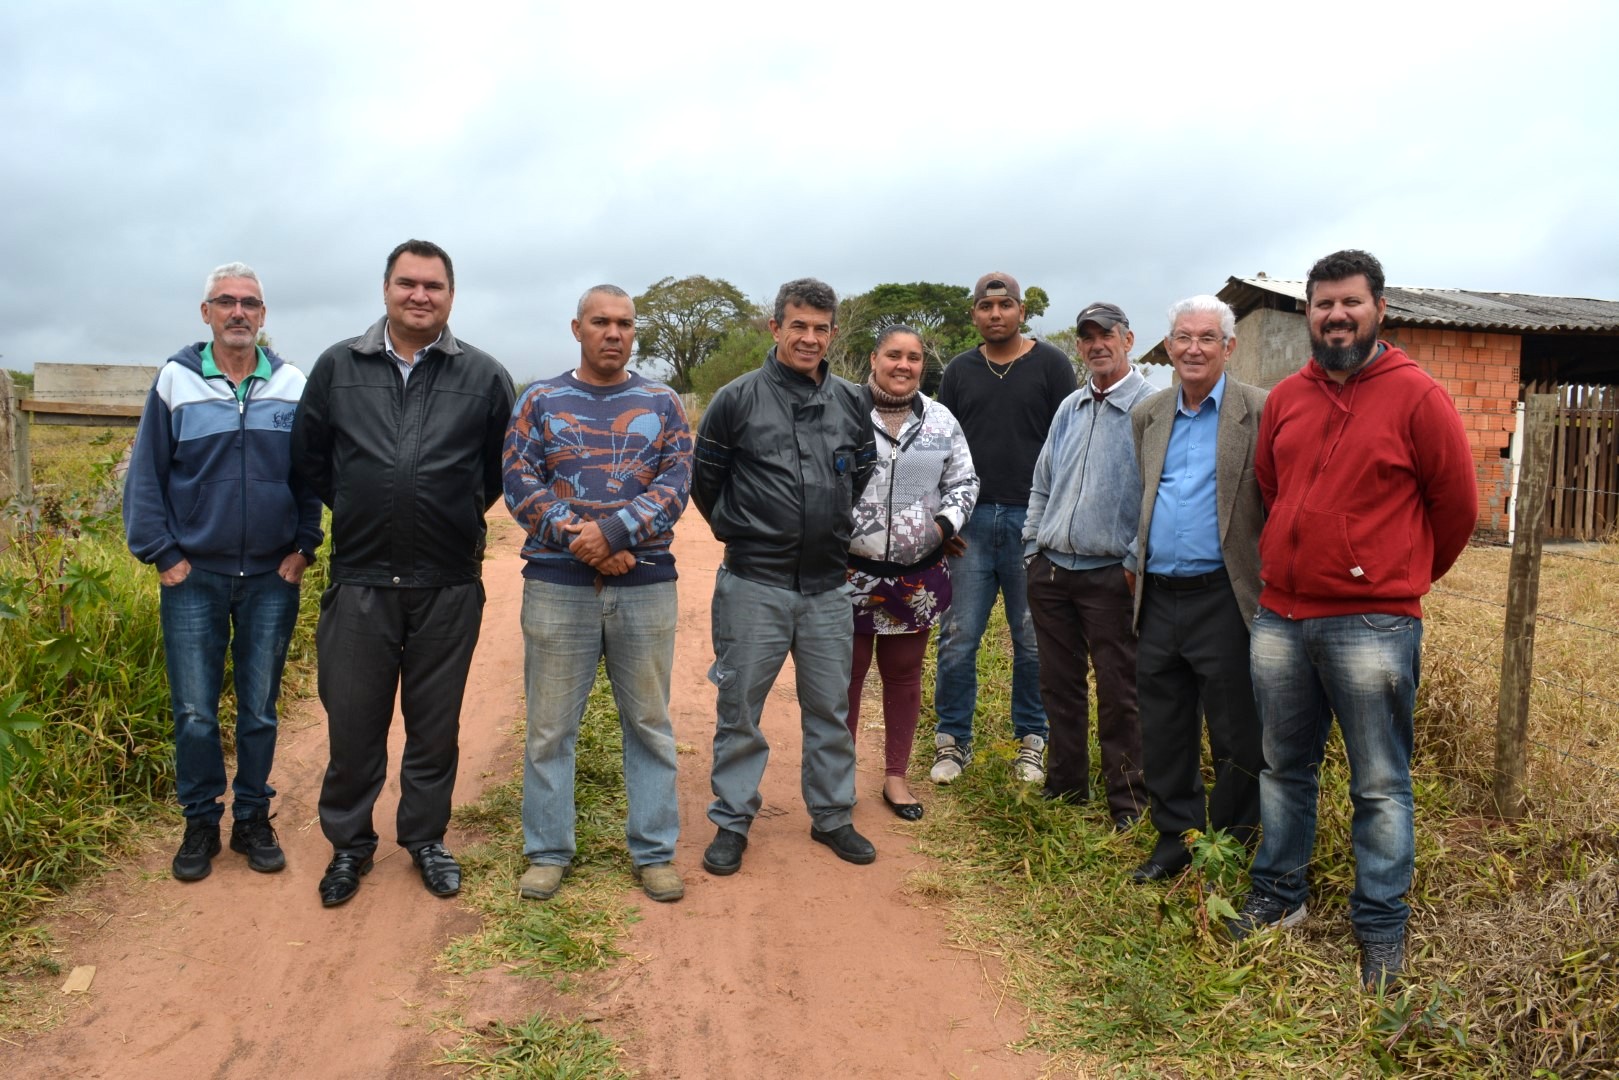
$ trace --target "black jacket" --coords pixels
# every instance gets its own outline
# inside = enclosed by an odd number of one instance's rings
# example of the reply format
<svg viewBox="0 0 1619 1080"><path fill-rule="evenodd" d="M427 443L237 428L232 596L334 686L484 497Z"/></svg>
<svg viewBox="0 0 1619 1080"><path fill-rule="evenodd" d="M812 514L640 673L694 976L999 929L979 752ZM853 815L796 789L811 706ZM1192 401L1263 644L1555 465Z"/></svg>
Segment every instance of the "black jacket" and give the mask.
<svg viewBox="0 0 1619 1080"><path fill-rule="evenodd" d="M363 335L336 344L321 355L310 374L292 431L293 464L333 512L330 578L334 583L391 587L437 587L479 581L486 530L484 514L502 492L501 453L504 433L515 400L512 378L491 356L446 334L416 364L407 381L384 350L385 320L380 320Z"/></svg>
<svg viewBox="0 0 1619 1080"><path fill-rule="evenodd" d="M723 387L706 408L698 430L692 500L726 548L725 568L746 579L807 594L819 593L843 585L852 526L852 509L869 479L876 459L869 396L862 388L829 373L823 361L820 384L778 362L773 348L760 368Z"/></svg>

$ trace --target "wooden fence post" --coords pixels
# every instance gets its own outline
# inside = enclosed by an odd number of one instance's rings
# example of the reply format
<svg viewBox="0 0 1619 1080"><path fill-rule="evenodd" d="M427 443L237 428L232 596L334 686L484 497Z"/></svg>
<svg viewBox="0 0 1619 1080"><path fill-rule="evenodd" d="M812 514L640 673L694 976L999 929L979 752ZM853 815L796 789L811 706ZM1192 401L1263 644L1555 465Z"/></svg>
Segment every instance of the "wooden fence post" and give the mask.
<svg viewBox="0 0 1619 1080"><path fill-rule="evenodd" d="M1526 402L1522 465L1520 470L1508 584L1497 724L1493 800L1497 813L1506 820L1519 820L1525 813L1524 781L1526 766L1527 720L1533 673L1534 642L1542 545L1557 397L1533 393Z"/></svg>
<svg viewBox="0 0 1619 1080"><path fill-rule="evenodd" d="M20 409L20 399L9 371L0 368L0 504L19 494L28 495L32 490L30 471L31 467L28 444L29 416Z"/></svg>

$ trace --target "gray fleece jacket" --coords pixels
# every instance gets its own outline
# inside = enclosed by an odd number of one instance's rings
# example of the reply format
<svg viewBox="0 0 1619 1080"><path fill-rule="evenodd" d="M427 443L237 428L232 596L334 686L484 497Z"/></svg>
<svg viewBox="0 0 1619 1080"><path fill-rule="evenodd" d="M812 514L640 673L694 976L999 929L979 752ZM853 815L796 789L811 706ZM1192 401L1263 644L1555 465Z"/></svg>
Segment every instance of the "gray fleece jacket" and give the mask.
<svg viewBox="0 0 1619 1080"><path fill-rule="evenodd" d="M1131 408L1155 392L1138 370L1134 368L1097 403L1089 379L1059 405L1034 471L1023 537L1026 560L1041 551L1053 564L1070 569L1093 569L1122 562L1131 547L1138 524L1142 489L1130 423Z"/></svg>

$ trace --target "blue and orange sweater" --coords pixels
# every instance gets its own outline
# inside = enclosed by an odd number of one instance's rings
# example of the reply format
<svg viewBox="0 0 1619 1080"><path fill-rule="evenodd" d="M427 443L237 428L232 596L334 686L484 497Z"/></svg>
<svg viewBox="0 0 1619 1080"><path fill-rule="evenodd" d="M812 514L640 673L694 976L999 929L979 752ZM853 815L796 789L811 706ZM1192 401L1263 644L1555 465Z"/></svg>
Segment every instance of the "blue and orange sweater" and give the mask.
<svg viewBox="0 0 1619 1080"><path fill-rule="evenodd" d="M125 482L123 512L128 544L135 557L164 571L184 560L205 571L236 576L272 572L287 555L299 550L312 557L322 540L321 505L317 495L291 471L290 434L305 381L302 372L267 350L261 350L259 372L268 367L268 377L249 376L239 394L223 374L204 375L202 342L184 347L160 368L143 411Z"/></svg>
<svg viewBox="0 0 1619 1080"><path fill-rule="evenodd" d="M596 521L612 551L633 550L638 562L630 572L611 578L613 586L637 586L677 578L670 546L673 525L687 505L691 477L692 435L678 396L669 388L632 373L626 381L610 386L593 386L567 374L532 384L517 400L505 439L503 465L505 500L514 518L529 535L523 549L524 577L569 585L592 585L597 572L568 551L574 536L563 525Z"/></svg>

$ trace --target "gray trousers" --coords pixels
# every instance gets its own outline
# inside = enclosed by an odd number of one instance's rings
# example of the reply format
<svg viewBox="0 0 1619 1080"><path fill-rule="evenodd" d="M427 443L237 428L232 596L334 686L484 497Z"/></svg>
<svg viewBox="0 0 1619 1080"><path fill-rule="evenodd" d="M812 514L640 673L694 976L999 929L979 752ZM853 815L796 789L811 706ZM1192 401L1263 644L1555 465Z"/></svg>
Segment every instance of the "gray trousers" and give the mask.
<svg viewBox="0 0 1619 1080"><path fill-rule="evenodd" d="M808 595L743 579L720 567L710 607L715 660L708 675L718 690L711 782L714 798L707 815L716 826L746 834L762 803L759 791L770 749L759 725L765 700L789 653L794 659L802 729L801 783L804 800L815 828L826 831L851 823L854 800L855 745L846 725L853 642L853 608L844 588Z"/></svg>
<svg viewBox="0 0 1619 1080"><path fill-rule="evenodd" d="M322 830L337 853L370 854L378 844L371 811L386 778L388 736L397 691L405 730L396 825L397 843L411 851L442 839L449 820L458 762L459 716L469 667L479 635L484 596L481 582L435 588L383 588L334 584L323 593L317 630L318 692L327 716L330 757L318 804Z"/></svg>

